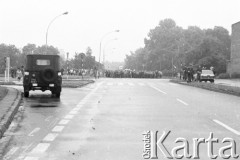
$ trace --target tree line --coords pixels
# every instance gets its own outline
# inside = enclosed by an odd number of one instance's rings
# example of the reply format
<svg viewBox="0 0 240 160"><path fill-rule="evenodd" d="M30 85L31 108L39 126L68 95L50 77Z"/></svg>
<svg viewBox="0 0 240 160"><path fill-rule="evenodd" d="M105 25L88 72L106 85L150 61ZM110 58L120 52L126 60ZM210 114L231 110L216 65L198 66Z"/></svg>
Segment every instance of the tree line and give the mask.
<svg viewBox="0 0 240 160"><path fill-rule="evenodd" d="M164 73L169 72L177 72L184 66L203 66L208 68L213 66L218 74L221 73L225 73L228 60L230 59L230 55L231 39L228 30L220 26L216 26L212 29L201 29L195 26L189 26L186 30L176 24L174 20L170 19L164 19L159 22L158 26L150 30L147 36L144 40L144 47L138 49L125 57L125 68L139 71L143 70L148 71L160 70Z"/></svg>
<svg viewBox="0 0 240 160"><path fill-rule="evenodd" d="M42 45L43 46L38 46L34 44L29 44L25 45L22 49L17 48L15 45L7 45L2 43L1 45L0 43L0 74L4 73L5 67L4 57L10 57L10 66L15 69L20 68L18 67L24 66L26 58L26 55L31 54L50 54L59 55L60 53L57 47ZM67 61L67 59L60 55L60 61L61 65L64 69L64 70L68 68L79 69L93 69L95 65L100 66L95 60L95 58L92 54L92 50L89 46L88 48L87 46L86 53L80 52L82 53L75 53L75 56Z"/></svg>

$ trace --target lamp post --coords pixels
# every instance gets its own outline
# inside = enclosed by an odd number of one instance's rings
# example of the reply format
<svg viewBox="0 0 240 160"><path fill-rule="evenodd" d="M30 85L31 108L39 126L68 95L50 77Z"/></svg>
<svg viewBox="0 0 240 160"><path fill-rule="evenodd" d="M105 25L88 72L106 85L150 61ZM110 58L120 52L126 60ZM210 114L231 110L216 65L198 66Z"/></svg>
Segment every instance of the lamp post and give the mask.
<svg viewBox="0 0 240 160"><path fill-rule="evenodd" d="M52 20L49 24L47 28L46 35L46 47L47 47L48 33L48 31L52 23L59 17L63 15L67 15L68 13L69 12L65 12L57 16L53 19Z"/></svg>
<svg viewBox="0 0 240 160"><path fill-rule="evenodd" d="M100 44L99 57L99 63L100 65L101 53L101 49L102 51L101 46L102 42L105 37L110 34L114 32L119 32L121 30L116 30L109 32L104 35L101 39Z"/></svg>

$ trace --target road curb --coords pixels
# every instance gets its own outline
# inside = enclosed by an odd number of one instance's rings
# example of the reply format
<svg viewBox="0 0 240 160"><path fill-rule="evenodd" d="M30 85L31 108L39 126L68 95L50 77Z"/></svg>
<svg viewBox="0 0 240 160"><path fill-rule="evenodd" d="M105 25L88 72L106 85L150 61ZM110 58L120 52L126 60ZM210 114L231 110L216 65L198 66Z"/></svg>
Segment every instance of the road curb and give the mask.
<svg viewBox="0 0 240 160"><path fill-rule="evenodd" d="M189 86L194 87L195 87L208 90L222 93L238 96L240 96L240 87L228 86L220 84L210 83L206 83L194 82L188 83L181 81L183 80L171 79L170 82L176 83Z"/></svg>
<svg viewBox="0 0 240 160"><path fill-rule="evenodd" d="M8 94L4 97L3 101L6 97L11 96L15 96L14 99L14 100L11 105L12 106L4 106L7 107L11 107L7 110L7 114L6 112L3 117L0 118L2 118L0 124L0 139L2 138L6 130L7 130L13 119L18 110L20 102L21 102L22 96L21 92L16 89L12 88L7 88L8 90ZM13 93L14 92L16 93Z"/></svg>

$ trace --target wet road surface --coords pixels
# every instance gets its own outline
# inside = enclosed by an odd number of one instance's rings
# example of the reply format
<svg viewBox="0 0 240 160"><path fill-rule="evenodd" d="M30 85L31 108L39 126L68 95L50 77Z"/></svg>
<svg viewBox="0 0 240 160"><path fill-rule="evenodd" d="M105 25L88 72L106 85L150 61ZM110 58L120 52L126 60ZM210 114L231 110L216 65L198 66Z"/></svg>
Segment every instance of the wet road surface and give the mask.
<svg viewBox="0 0 240 160"><path fill-rule="evenodd" d="M220 143L216 143L213 150L214 154L218 155L219 148L225 146L221 142L223 138L230 137L237 141L237 153L240 153L240 145L239 140L240 132L240 125L238 122L240 118L239 97L209 91L197 88L171 83L167 80L151 79L100 79L95 83L82 88L74 89L70 89L64 88L60 99L51 97L50 92L31 92L29 98L24 98L23 104L5 136L11 139L5 153L3 160L80 160L78 159L89 160L102 159L109 160L118 160L143 159L142 155L144 147L142 132L150 130L153 131L159 131L158 139L164 132L171 131L164 144L169 151L173 148L180 145L175 143L176 138L181 137L186 138L189 142L190 153L193 153L193 138L208 138L211 132L218 138ZM200 159L210 159L208 155L208 145L205 143L200 146ZM163 154L158 148L158 159L166 159Z"/></svg>

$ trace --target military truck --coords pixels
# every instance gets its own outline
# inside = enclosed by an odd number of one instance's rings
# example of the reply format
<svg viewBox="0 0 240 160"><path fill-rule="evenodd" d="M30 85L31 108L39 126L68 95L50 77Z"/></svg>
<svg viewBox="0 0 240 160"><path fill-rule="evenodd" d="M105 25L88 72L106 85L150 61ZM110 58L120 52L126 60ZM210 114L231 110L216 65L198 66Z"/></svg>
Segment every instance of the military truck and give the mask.
<svg viewBox="0 0 240 160"><path fill-rule="evenodd" d="M34 54L30 54L32 55L27 55L23 81L24 95L25 97L29 97L29 91L33 90L39 90L43 91L50 90L54 96L55 95L58 99L59 98L61 93L62 87L62 76L60 66L60 56L58 55L50 55Z"/></svg>

